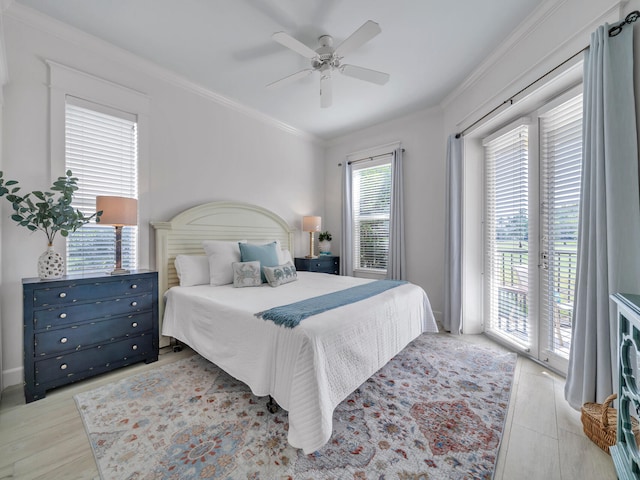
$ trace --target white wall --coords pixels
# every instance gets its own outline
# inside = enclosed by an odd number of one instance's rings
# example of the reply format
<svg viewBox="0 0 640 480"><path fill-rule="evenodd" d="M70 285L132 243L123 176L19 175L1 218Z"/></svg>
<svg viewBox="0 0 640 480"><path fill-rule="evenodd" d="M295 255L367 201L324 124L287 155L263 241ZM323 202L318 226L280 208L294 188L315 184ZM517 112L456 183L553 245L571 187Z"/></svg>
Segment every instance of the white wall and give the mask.
<svg viewBox="0 0 640 480"><path fill-rule="evenodd" d="M430 109L374 126L334 140L328 145L325 157L326 221L323 227L333 233L332 250L338 253L340 245L341 217L341 186L342 172L338 164L344 162L348 154L394 142L400 142L405 151L404 155L405 207L407 275L408 280L423 287L429 296L436 318L440 320L443 303L444 203L445 198L444 181L446 171L444 162L445 146L443 142L442 114L439 109Z"/></svg>
<svg viewBox="0 0 640 480"><path fill-rule="evenodd" d="M443 104L445 134L457 132L467 127L520 90L588 45L590 34L600 25L606 22L613 23L640 6L640 0L633 0L627 3L608 0L565 0L544 2L516 31L503 45L478 68L466 83L453 92ZM466 326L465 333L480 332L483 328L483 304L482 287L483 283L482 176L482 150L477 130L465 136L465 216L464 221L463 314ZM485 132L489 124L495 130L526 112L520 106L531 100L530 93L541 85L548 84L545 95L555 96L560 92L556 86L545 80L518 97L513 106L501 109L484 124ZM636 103L640 98L640 61L636 61ZM635 52L639 51L638 25L635 25ZM563 80L554 80L558 85Z"/></svg>
<svg viewBox="0 0 640 480"><path fill-rule="evenodd" d="M7 12L3 18L10 82L4 87L4 109L2 163L5 176L20 180L24 192L49 188L51 178L64 172L50 172L48 69L43 59L49 59L141 92L150 96L148 156L148 191L141 192L141 212L150 212L139 221L146 226L149 221L167 220L184 209L206 201L233 200L257 204L277 213L293 226L299 229L301 217L306 214L324 215L323 146L310 137L286 130L255 115L221 104L208 93L186 83L121 51L36 16L32 17ZM22 383L23 347L21 278L37 276L36 264L38 256L46 249L46 239L39 231L32 234L9 219L8 203L3 206L0 241L2 245L0 260L2 280L0 314L2 321L2 373L5 386ZM152 231L147 245L142 245L141 267L154 266ZM296 243L297 253L305 252L305 238L299 233ZM58 249L63 252L64 244L57 242Z"/></svg>

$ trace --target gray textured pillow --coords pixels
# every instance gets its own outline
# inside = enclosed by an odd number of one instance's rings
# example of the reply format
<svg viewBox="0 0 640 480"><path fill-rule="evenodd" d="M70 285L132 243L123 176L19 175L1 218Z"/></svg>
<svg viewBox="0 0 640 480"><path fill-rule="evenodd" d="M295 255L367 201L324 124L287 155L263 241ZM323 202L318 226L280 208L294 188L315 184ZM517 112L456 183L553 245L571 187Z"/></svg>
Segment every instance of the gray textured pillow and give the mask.
<svg viewBox="0 0 640 480"><path fill-rule="evenodd" d="M238 288L243 287L248 287L261 286L262 282L260 268L260 261L250 261L248 262L235 262L232 264L233 276L233 286Z"/></svg>
<svg viewBox="0 0 640 480"><path fill-rule="evenodd" d="M297 273L295 267L290 261L285 264L274 267L262 267L263 272L270 286L275 287L297 280Z"/></svg>

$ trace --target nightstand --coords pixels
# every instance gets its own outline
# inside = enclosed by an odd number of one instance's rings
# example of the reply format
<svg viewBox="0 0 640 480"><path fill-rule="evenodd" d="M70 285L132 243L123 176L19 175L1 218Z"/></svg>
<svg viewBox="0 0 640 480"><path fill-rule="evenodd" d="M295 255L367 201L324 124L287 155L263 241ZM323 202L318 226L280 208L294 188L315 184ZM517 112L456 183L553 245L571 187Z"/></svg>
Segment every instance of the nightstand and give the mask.
<svg viewBox="0 0 640 480"><path fill-rule="evenodd" d="M150 363L158 359L159 326L158 317L158 283L157 272L145 271L135 271L129 274L119 275L100 274L67 276L57 280L23 279L24 319L24 388L27 403L44 397L47 390L84 379L131 364L143 361Z"/></svg>
<svg viewBox="0 0 640 480"><path fill-rule="evenodd" d="M321 255L316 258L308 259L310 258L296 257L295 260L295 264L296 270L313 272L328 273L338 275L339 273L340 256Z"/></svg>

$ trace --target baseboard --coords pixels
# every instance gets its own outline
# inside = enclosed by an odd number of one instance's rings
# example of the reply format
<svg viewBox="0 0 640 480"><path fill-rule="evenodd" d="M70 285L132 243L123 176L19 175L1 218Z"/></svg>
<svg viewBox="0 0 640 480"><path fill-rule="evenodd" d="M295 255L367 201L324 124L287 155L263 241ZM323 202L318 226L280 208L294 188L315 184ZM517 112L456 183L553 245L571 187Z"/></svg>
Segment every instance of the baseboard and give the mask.
<svg viewBox="0 0 640 480"><path fill-rule="evenodd" d="M15 385L19 385L23 384L24 372L23 367L18 367L16 368L2 371L2 390Z"/></svg>

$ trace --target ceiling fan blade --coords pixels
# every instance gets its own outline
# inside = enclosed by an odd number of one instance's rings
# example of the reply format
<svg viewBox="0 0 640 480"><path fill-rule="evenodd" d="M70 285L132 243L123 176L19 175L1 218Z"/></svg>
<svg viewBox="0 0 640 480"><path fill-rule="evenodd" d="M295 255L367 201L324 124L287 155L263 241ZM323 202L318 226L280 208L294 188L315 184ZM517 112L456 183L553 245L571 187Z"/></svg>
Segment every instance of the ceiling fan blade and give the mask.
<svg viewBox="0 0 640 480"><path fill-rule="evenodd" d="M332 104L332 87L331 76L322 74L320 82L320 100L322 108L329 108Z"/></svg>
<svg viewBox="0 0 640 480"><path fill-rule="evenodd" d="M313 69L304 69L306 70L299 71L295 73L273 82L267 85L266 88L271 89L279 87L287 84L299 79L307 76L313 72Z"/></svg>
<svg viewBox="0 0 640 480"><path fill-rule="evenodd" d="M351 35L342 42L335 50L335 54L340 57L344 57L348 53L354 50L369 41L381 32L381 29L378 23L368 20Z"/></svg>
<svg viewBox="0 0 640 480"><path fill-rule="evenodd" d="M344 74L348 76L380 85L386 84L390 77L390 75L386 73L353 65L345 64L338 69Z"/></svg>
<svg viewBox="0 0 640 480"><path fill-rule="evenodd" d="M284 32L277 32L272 35L273 40L303 56L312 59L316 57L317 53L313 50L288 34Z"/></svg>

